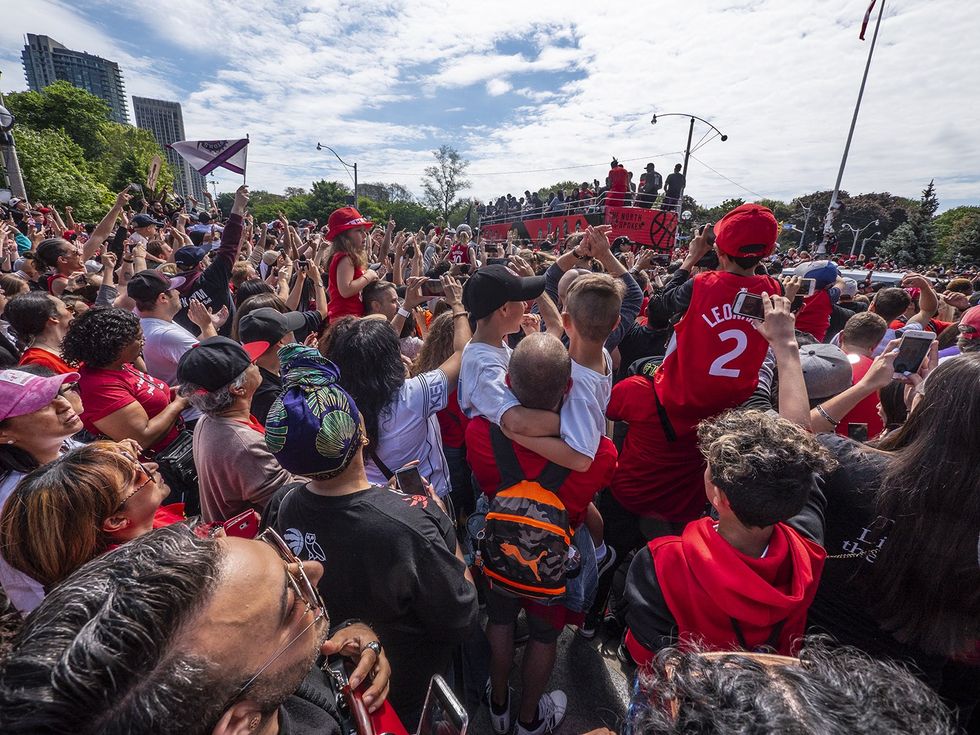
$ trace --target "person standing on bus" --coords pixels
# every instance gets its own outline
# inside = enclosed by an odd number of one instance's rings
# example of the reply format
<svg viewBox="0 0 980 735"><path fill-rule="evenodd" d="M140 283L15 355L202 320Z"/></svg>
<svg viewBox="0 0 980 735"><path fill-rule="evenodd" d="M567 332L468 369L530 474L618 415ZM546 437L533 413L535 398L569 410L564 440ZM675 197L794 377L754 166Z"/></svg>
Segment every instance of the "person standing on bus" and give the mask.
<svg viewBox="0 0 980 735"><path fill-rule="evenodd" d="M607 176L607 181L608 191L606 197L606 206L611 207L615 206L620 207L624 205L625 198L626 194L629 190L629 174L625 168L614 158L612 159L610 172Z"/></svg>

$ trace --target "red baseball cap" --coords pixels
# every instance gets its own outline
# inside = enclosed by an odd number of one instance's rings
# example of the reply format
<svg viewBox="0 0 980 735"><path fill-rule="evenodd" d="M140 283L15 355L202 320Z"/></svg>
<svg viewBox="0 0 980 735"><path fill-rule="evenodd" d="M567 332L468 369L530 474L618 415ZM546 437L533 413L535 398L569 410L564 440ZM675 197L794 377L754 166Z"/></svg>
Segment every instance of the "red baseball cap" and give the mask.
<svg viewBox="0 0 980 735"><path fill-rule="evenodd" d="M980 339L980 306L975 306L964 311L959 322L959 337L967 339ZM969 328L967 331L963 328Z"/></svg>
<svg viewBox="0 0 980 735"><path fill-rule="evenodd" d="M757 204L747 203L729 211L714 227L717 250L733 257L764 257L769 255L775 250L779 227L775 217L770 209Z"/></svg>
<svg viewBox="0 0 980 735"><path fill-rule="evenodd" d="M373 223L361 215L355 207L343 207L332 212L328 219L328 228L325 237L328 240L332 240L341 233L352 229L361 228L369 228L373 226Z"/></svg>

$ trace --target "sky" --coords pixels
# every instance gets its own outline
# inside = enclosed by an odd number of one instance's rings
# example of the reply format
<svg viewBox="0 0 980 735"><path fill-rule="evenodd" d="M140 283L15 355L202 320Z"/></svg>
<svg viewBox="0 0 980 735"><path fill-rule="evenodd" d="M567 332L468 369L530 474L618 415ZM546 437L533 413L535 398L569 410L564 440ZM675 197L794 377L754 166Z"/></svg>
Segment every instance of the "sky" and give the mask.
<svg viewBox="0 0 980 735"><path fill-rule="evenodd" d="M706 118L729 137L724 143L698 122L693 142L709 133L690 161L687 193L708 206L732 197L784 199L833 187L870 43L877 7L864 43L857 38L868 0L703 0L615 3L556 0L475 2L460 0L261 0L128 0L21 0L0 23L0 90L27 88L20 56L26 32L48 35L67 46L119 62L128 94L181 102L189 139L250 138L248 184L275 192L323 178L350 182L349 173L315 143L332 146L347 162L358 162L360 182L397 182L420 194L422 173L441 144L452 145L469 161L470 195L483 199L540 188L560 180L603 180L614 155L639 177L648 161L665 173L683 158L689 119L668 116L651 125L652 113L684 113ZM853 194L878 190L914 197L934 178L942 208L980 203L980 145L971 143L980 109L980 22L972 3L955 0L883 0L887 5L841 189ZM218 175L218 191L233 190L241 177Z"/></svg>

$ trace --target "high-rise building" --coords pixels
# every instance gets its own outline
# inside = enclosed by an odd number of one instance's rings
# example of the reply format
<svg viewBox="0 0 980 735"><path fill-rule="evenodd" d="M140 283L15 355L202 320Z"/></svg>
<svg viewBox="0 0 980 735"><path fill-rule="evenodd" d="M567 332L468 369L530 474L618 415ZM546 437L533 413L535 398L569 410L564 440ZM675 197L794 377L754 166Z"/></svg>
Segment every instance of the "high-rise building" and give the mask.
<svg viewBox="0 0 980 735"><path fill-rule="evenodd" d="M203 176L196 171L174 151L166 146L186 139L182 116L182 112L180 103L133 96L133 104L137 127L150 131L165 153L168 162L175 173L174 191L184 197L191 196L201 203L205 201L204 194L206 183Z"/></svg>
<svg viewBox="0 0 980 735"><path fill-rule="evenodd" d="M91 54L72 50L44 35L27 34L27 41L21 55L29 90L40 91L57 80L64 80L101 98L109 105L112 119L123 124L129 123L123 79L118 64Z"/></svg>

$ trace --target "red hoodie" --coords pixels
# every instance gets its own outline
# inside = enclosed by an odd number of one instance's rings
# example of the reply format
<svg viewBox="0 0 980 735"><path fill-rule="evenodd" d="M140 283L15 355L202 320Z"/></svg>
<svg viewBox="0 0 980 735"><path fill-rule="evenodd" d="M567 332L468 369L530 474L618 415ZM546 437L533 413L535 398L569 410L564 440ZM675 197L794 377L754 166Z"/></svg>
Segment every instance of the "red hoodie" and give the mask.
<svg viewBox="0 0 980 735"><path fill-rule="evenodd" d="M816 593L826 554L820 546L806 539L784 523L775 524L766 555L762 558L752 558L736 550L715 530L716 520L706 517L687 525L681 536L662 537L648 543L662 595L676 623L679 642L700 642L709 650L737 650L743 648L732 621L736 621L749 650L767 645L777 625L782 625L773 647L778 654L795 655L804 631L807 611ZM639 665L647 661L654 655L639 642L630 630L627 634L627 647Z"/></svg>
<svg viewBox="0 0 980 735"><path fill-rule="evenodd" d="M795 325L797 330L811 334L818 341L823 341L829 328L831 314L833 307L829 293L825 290L819 290L812 295L804 299L804 305L796 315Z"/></svg>

